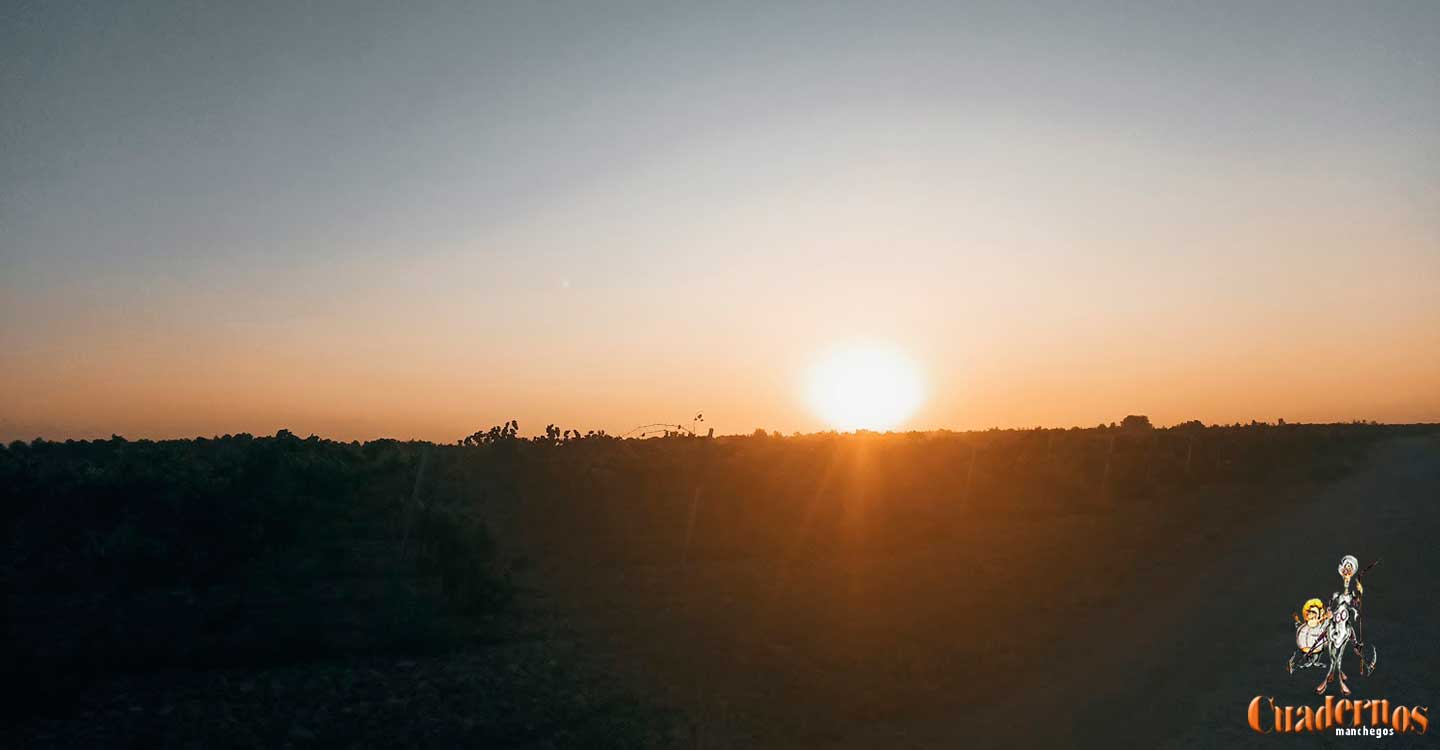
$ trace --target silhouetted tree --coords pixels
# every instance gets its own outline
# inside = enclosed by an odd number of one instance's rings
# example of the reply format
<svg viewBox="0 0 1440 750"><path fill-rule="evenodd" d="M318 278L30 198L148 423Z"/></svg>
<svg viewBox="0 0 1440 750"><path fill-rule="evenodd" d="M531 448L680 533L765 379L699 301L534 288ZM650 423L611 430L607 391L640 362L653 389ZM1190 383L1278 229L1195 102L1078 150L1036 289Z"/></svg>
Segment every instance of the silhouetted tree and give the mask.
<svg viewBox="0 0 1440 750"><path fill-rule="evenodd" d="M1147 415L1127 415L1122 421L1120 425L1122 429L1134 431L1139 430L1149 430L1154 428Z"/></svg>

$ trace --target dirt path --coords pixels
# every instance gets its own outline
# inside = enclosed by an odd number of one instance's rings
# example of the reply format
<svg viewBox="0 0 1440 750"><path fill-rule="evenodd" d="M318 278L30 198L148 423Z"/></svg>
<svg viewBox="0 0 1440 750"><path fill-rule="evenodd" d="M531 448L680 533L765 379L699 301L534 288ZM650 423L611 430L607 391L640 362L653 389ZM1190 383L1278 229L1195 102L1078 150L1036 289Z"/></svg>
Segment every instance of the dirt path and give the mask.
<svg viewBox="0 0 1440 750"><path fill-rule="evenodd" d="M1096 601L1097 617L1074 616L1087 636L1057 640L1053 668L970 705L952 703L946 712L888 722L851 722L840 716L835 723L849 726L826 747L940 748L945 747L1273 747L1276 742L1342 744L1358 738L1325 736L1290 738L1258 735L1246 726L1246 705L1256 695L1273 696L1280 705L1315 704L1316 670L1289 675L1284 666L1293 646L1292 613L1310 596L1327 599L1340 581L1334 569L1343 554L1383 561L1367 579L1366 634L1380 651L1380 667L1372 677L1351 679L1356 697L1385 697L1411 705L1436 706L1440 653L1429 639L1440 612L1434 575L1440 572L1440 438L1397 439L1378 447L1372 461L1354 475L1274 505L1305 510L1302 514L1253 511L1239 524L1197 520L1193 535L1156 540L1154 557L1130 559L1126 601ZM1387 737L1388 746L1434 745L1440 737Z"/></svg>
<svg viewBox="0 0 1440 750"><path fill-rule="evenodd" d="M1293 646L1292 612L1311 596L1327 599L1340 581L1334 570L1342 554L1383 561L1367 579L1366 636L1380 651L1379 669L1371 678L1351 677L1356 697L1384 697L1411 705L1436 706L1440 655L1431 638L1440 607L1434 575L1440 572L1440 441L1433 437L1396 440L1380 446L1370 463L1357 473L1285 506L1304 509L1300 516L1257 517L1246 532L1174 548L1186 550L1132 562L1149 573L1131 591L1131 601L1088 632L1089 643L1059 656L1050 674L976 709L905 725L876 726L848 738L852 747L1071 747L1270 748L1284 742L1341 746L1375 739L1316 735L1291 738L1255 734L1246 724L1246 707L1255 695L1272 696L1281 706L1315 704L1316 670L1289 675L1284 666ZM1435 746L1440 736L1386 737L1386 747Z"/></svg>
<svg viewBox="0 0 1440 750"><path fill-rule="evenodd" d="M1108 512L996 517L937 533L925 544L870 558L818 557L811 567L779 572L774 561L759 558L648 564L574 564L546 584L546 600L563 632L606 668L689 717L688 747L816 747L835 748L1267 746L1278 739L1256 735L1245 725L1247 703L1259 693L1291 705L1313 703L1318 674L1288 675L1283 667L1292 647L1291 613L1312 596L1327 598L1338 582L1334 566L1343 554L1384 561L1367 579L1366 634L1380 649L1380 671L1352 686L1358 693L1436 706L1428 674L1440 672L1440 656L1420 641L1440 607L1428 578L1440 565L1440 439L1418 438L1389 441L1357 473L1332 484L1286 486L1270 496L1243 485L1211 488L1210 495L1116 507Z"/></svg>
<svg viewBox="0 0 1440 750"><path fill-rule="evenodd" d="M1383 561L1368 577L1365 610L1367 639L1379 649L1379 666L1372 678L1351 678L1356 697L1383 697L1413 705L1436 706L1440 653L1433 643L1434 624L1440 616L1436 574L1440 572L1440 440L1417 437L1383 444L1363 471L1322 489L1302 504L1302 517L1271 520L1231 539L1216 540L1207 558L1170 562L1173 587L1134 609L1134 619L1117 628L1116 639L1099 642L1091 656L1073 661L1051 689L1037 685L1031 699L1069 718L1056 740L1067 746L1271 747L1288 739L1256 734L1246 725L1246 705L1256 695L1272 696L1282 705L1315 704L1316 669L1288 675L1283 667L1292 647L1291 614L1310 596L1326 599L1341 583L1334 568L1343 554ZM1420 741L1432 746L1440 737L1387 738L1390 747ZM1356 737L1304 737L1306 743L1355 743Z"/></svg>

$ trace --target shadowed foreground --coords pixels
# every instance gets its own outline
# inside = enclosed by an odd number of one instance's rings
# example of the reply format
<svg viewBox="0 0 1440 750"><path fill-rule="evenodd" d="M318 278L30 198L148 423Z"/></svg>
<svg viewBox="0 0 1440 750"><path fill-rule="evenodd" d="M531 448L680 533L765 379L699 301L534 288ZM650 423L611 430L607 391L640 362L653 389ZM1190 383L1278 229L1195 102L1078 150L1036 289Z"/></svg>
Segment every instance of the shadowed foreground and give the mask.
<svg viewBox="0 0 1440 750"><path fill-rule="evenodd" d="M6 505L7 675L26 695L8 708L28 743L45 746L474 745L505 747L905 747L1240 743L1248 740L1244 704L1261 692L1299 705L1313 677L1284 674L1293 611L1304 598L1329 594L1340 554L1385 559L1367 583L1367 633L1381 649L1381 671L1356 689L1433 705L1421 676L1436 666L1417 641L1435 604L1425 598L1440 485L1440 450L1425 429L1360 425L1147 429L1124 429L643 440L561 435L522 441L508 425L451 446L383 441L361 445L278 438L11 445L0 461Z"/></svg>
<svg viewBox="0 0 1440 750"><path fill-rule="evenodd" d="M1244 708L1254 694L1302 697L1315 680L1283 673L1293 634L1289 614L1308 596L1329 596L1340 554L1384 556L1386 571L1374 577L1372 631L1389 652L1419 654L1392 636L1387 611L1424 621L1433 604L1422 598L1425 537L1440 530L1432 500L1440 495L1440 453L1433 438L1400 438L1381 443L1367 459L1334 455L1338 469L1354 459L1355 473L1297 472L1297 456L1271 455L1273 472L1190 481L1197 463L1168 475L1163 443L1146 447L1141 434L1130 464L1110 463L1110 482L1136 480L1150 461L1150 486L1105 486L1105 465L1097 460L1093 486L1047 464L1041 440L1007 447L1004 463L986 465L983 481L963 459L898 477L888 469L923 460L923 449L859 442L807 460L779 448L760 486L731 489L759 470L741 454L697 469L689 497L676 497L669 535L633 520L665 513L620 499L562 531L538 519L557 510L542 503L528 506L522 526L565 536L532 543L551 552L533 576L560 628L631 683L683 710L692 747L948 747L974 740L984 746L1159 744L1175 738L1204 746L1245 741ZM1430 695L1414 689L1429 665L1392 661L1372 681L1403 680L1417 702ZM759 506L735 499L769 491L791 501Z"/></svg>

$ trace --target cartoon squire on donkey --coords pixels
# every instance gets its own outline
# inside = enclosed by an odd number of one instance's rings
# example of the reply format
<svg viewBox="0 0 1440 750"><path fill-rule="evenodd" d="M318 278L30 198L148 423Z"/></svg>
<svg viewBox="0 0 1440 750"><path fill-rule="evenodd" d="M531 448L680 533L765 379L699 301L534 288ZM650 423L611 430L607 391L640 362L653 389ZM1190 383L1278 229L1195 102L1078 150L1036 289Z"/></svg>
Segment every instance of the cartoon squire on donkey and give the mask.
<svg viewBox="0 0 1440 750"><path fill-rule="evenodd" d="M1358 657L1361 677L1373 674L1377 660L1376 648L1371 643L1367 660L1361 616L1361 602L1364 590L1361 580L1379 561L1373 562L1363 570L1358 570L1358 559L1351 555L1345 555L1336 569L1342 578L1343 589L1332 594L1328 606L1318 598L1308 599L1301 608L1301 615L1292 615L1296 622L1295 649L1286 667L1291 674L1296 670L1319 666L1328 666L1327 674L1315 691L1323 695L1331 682L1338 681L1341 694L1348 697L1351 692L1346 683L1347 676L1342 669L1345 652L1350 649Z"/></svg>

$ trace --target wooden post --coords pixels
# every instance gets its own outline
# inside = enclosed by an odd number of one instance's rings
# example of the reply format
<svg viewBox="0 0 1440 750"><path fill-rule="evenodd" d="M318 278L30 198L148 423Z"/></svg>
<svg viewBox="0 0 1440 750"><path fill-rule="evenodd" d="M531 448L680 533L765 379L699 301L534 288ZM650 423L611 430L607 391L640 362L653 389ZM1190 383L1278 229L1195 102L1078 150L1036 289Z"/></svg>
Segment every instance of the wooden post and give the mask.
<svg viewBox="0 0 1440 750"><path fill-rule="evenodd" d="M419 502L419 495L426 471L431 451L426 447L421 454L420 461L412 491L412 495L409 503L405 505L400 552L402 558L406 555L409 540L414 522L414 518Z"/></svg>
<svg viewBox="0 0 1440 750"><path fill-rule="evenodd" d="M972 445L971 459L967 473L965 492L967 498L969 497L971 490L971 486L976 460L976 455L978 451L978 447Z"/></svg>
<svg viewBox="0 0 1440 750"><path fill-rule="evenodd" d="M1115 443L1115 435L1111 433L1102 480L1102 497L1108 496L1109 478L1111 471L1111 466Z"/></svg>

